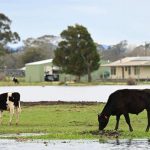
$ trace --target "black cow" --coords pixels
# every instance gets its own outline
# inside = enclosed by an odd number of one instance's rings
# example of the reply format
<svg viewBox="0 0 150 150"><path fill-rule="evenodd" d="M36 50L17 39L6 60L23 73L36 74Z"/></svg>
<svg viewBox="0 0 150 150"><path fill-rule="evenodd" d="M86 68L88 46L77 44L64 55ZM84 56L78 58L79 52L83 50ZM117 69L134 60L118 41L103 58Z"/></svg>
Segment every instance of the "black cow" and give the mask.
<svg viewBox="0 0 150 150"><path fill-rule="evenodd" d="M19 80L17 78L13 77L13 79L12 79L15 84L19 84Z"/></svg>
<svg viewBox="0 0 150 150"><path fill-rule="evenodd" d="M120 90L116 91L110 95L108 101L105 106L101 113L102 114L98 114L99 130L103 130L107 125L109 121L109 117L112 115L115 115L116 117L116 123L115 130L117 130L119 126L119 124L120 116L123 114L131 132L133 131L133 129L130 123L130 120L129 113L133 114L137 114L137 115L145 109L147 110L148 125L147 126L146 130L148 133L150 126L150 90L148 89L141 90L135 89L122 89L124 90Z"/></svg>
<svg viewBox="0 0 150 150"><path fill-rule="evenodd" d="M5 109L6 110L10 111L10 117L9 124L11 125L13 114L14 116L14 111L16 107L16 124L18 124L19 118L19 112L21 111L20 102L20 94L17 92L9 93L11 92L7 93L0 94L0 124L2 124L2 113Z"/></svg>

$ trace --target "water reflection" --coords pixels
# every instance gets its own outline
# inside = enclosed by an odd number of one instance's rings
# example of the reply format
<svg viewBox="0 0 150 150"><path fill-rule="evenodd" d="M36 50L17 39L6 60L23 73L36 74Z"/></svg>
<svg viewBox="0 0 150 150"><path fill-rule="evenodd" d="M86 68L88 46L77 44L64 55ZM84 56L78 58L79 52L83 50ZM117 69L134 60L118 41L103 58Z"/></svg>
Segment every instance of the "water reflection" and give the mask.
<svg viewBox="0 0 150 150"><path fill-rule="evenodd" d="M15 150L24 150L33 148L31 149L34 150L40 150L42 149L47 150L51 149L58 150L84 150L82 149L91 150L95 150L99 149L104 150L141 150L145 150L149 149L150 145L150 139L136 139L118 140L120 139L105 141L107 142L101 142L97 140L33 140L23 141L11 140L1 139L0 142L0 150L4 150L8 149Z"/></svg>
<svg viewBox="0 0 150 150"><path fill-rule="evenodd" d="M118 138L115 140L111 140L106 142L105 144L109 146L110 146L110 150L115 148L120 149L130 149L128 150L133 149L131 150L137 149L135 150L141 149L143 150L150 149L150 139L131 139L119 140Z"/></svg>
<svg viewBox="0 0 150 150"><path fill-rule="evenodd" d="M132 139L130 139L123 141L125 140L119 140L117 137L116 140L114 143L116 145L121 145L122 143L126 143L127 146L130 146L132 143Z"/></svg>
<svg viewBox="0 0 150 150"><path fill-rule="evenodd" d="M148 143L150 146L150 139L148 139Z"/></svg>

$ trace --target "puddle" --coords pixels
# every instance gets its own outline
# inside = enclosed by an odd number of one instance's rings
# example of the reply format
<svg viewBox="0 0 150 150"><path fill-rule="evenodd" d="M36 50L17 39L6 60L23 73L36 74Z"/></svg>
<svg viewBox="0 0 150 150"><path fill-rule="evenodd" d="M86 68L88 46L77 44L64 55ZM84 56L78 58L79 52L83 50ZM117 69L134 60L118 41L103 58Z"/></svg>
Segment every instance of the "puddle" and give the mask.
<svg viewBox="0 0 150 150"><path fill-rule="evenodd" d="M114 149L123 150L125 149L130 150L145 150L149 149L150 145L150 140L145 139L139 140L141 139L135 140L137 139L131 140L112 140L105 142L101 142L97 140L31 140L21 142L16 140L12 140L2 139L0 141L0 150L22 150L31 149L32 147L32 150L47 150L51 149L60 150L84 150L82 149L91 150L91 149L94 150L100 149L105 150L116 150Z"/></svg>
<svg viewBox="0 0 150 150"><path fill-rule="evenodd" d="M24 137L33 136L37 136L46 135L46 133L19 133L15 134L0 134L0 138L7 138L20 137Z"/></svg>

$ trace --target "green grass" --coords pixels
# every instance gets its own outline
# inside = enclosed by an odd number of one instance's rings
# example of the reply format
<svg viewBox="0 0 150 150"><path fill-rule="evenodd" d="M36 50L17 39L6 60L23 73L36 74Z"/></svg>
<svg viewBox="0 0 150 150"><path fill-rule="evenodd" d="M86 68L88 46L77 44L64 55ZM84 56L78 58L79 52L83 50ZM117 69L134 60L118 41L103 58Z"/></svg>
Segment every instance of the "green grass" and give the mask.
<svg viewBox="0 0 150 150"><path fill-rule="evenodd" d="M38 105L29 107L25 106L22 108L22 112L20 116L20 121L19 125L15 126L15 118L11 126L8 125L9 116L9 112L4 112L3 119L3 123L0 127L0 134L7 133L48 133L45 135L37 136L33 136L27 137L33 139L70 139L98 139L103 140L112 139L116 138L116 136L122 139L140 138L150 138L150 133L146 133L145 130L147 124L147 120L146 111L142 112L138 116L134 115L130 115L132 125L134 130L133 132L129 132L128 127L125 121L123 116L121 117L119 130L116 134L113 130L115 126L115 118L113 115L110 119L109 123L105 129L105 134L101 135L98 131L98 127L97 114L101 111L105 104L82 105L84 104L60 104L58 105Z"/></svg>
<svg viewBox="0 0 150 150"><path fill-rule="evenodd" d="M126 85L126 83L124 82L117 82L111 81L113 82L108 81L108 82L101 81L85 82L78 82L74 83L70 82L64 83L66 82L24 82L26 81L22 78L20 79L19 80L19 84L14 84L12 80L11 79L7 79L3 81L0 81L0 86L50 86L57 85L62 86L66 85L71 86L85 86L100 85Z"/></svg>
<svg viewBox="0 0 150 150"><path fill-rule="evenodd" d="M18 77L17 79L19 80L19 84L14 84L12 80L12 77L6 77L5 79L0 81L0 86L49 86L58 85L62 86L60 85L76 86L85 86L100 85L127 85L127 82L126 81L122 81L122 82L111 80L113 81L109 80L104 80L106 81L100 80L89 82L85 81L75 82L75 83L67 81L67 83L63 82L59 81L61 82L26 82L24 77ZM138 81L137 84L140 85L149 85L150 83L150 81Z"/></svg>

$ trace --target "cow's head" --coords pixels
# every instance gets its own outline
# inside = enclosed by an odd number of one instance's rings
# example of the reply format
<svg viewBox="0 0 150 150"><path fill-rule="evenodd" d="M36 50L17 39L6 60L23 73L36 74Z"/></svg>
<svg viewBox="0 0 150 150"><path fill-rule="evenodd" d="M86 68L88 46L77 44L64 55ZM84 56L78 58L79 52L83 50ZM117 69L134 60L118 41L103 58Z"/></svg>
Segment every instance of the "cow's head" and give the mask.
<svg viewBox="0 0 150 150"><path fill-rule="evenodd" d="M98 114L98 118L99 126L99 130L103 130L106 126L107 125L109 120L109 116L104 114Z"/></svg>

